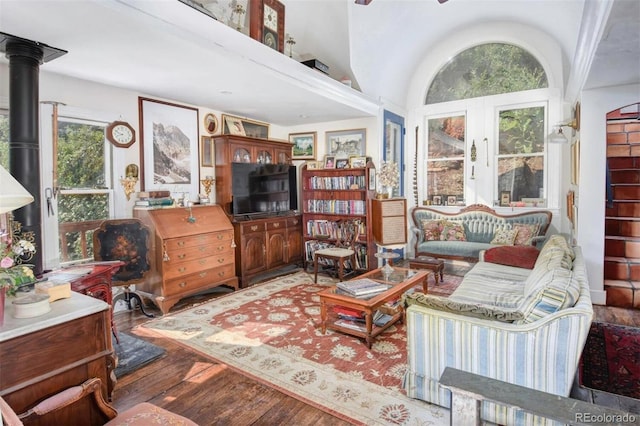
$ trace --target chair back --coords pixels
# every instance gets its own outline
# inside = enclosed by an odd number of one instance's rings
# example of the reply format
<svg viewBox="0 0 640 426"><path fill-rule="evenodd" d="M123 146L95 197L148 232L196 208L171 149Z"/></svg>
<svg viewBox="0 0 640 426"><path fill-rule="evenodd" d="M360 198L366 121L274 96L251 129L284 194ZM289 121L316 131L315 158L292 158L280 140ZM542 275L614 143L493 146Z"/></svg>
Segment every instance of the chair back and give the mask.
<svg viewBox="0 0 640 426"><path fill-rule="evenodd" d="M143 281L150 268L149 250L150 246L150 230L138 219L118 219L103 221L100 227L94 231L93 240L94 261L112 261L119 260L126 263L113 275L113 285L127 285Z"/></svg>
<svg viewBox="0 0 640 426"><path fill-rule="evenodd" d="M361 221L357 219L348 219L339 221L338 226L338 232L336 238L336 247L346 248L353 249L359 237L360 231Z"/></svg>

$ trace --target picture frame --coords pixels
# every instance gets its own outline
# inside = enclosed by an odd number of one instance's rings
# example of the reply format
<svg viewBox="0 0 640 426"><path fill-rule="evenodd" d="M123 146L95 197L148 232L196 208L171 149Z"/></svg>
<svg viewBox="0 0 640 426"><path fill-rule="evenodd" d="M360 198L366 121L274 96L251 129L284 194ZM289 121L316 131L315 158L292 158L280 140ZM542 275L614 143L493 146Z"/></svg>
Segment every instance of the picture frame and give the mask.
<svg viewBox="0 0 640 426"><path fill-rule="evenodd" d="M571 147L571 184L578 185L580 173L580 142L578 139Z"/></svg>
<svg viewBox="0 0 640 426"><path fill-rule="evenodd" d="M371 190L375 190L376 186L376 169L372 168L370 170L369 177L368 188L371 192Z"/></svg>
<svg viewBox="0 0 640 426"><path fill-rule="evenodd" d="M447 199L447 205L449 206L453 206L457 205L457 196L455 195L448 195L446 201Z"/></svg>
<svg viewBox="0 0 640 426"><path fill-rule="evenodd" d="M318 169L318 162L316 161L307 161L306 164L307 170L314 170Z"/></svg>
<svg viewBox="0 0 640 426"><path fill-rule="evenodd" d="M508 207L510 205L511 201L511 192L509 191L501 191L500 194L500 206L504 207Z"/></svg>
<svg viewBox="0 0 640 426"><path fill-rule="evenodd" d="M432 205L442 205L442 196L440 195L433 195L431 199Z"/></svg>
<svg viewBox="0 0 640 426"><path fill-rule="evenodd" d="M363 129L357 129L325 132L327 147L327 151L328 155L332 155L338 158L348 158L352 156L364 156L366 151L366 129L362 128Z"/></svg>
<svg viewBox="0 0 640 426"><path fill-rule="evenodd" d="M204 126L205 130L208 134L213 135L219 130L219 125L218 120L216 115L212 113L207 113L204 118L203 121Z"/></svg>
<svg viewBox="0 0 640 426"><path fill-rule="evenodd" d="M317 150L317 132L307 132L303 133L289 133L289 141L293 144L292 151L292 159L315 159Z"/></svg>
<svg viewBox="0 0 640 426"><path fill-rule="evenodd" d="M213 167L213 154L214 150L213 139L212 137L205 136L201 136L200 166L205 167Z"/></svg>
<svg viewBox="0 0 640 426"><path fill-rule="evenodd" d="M347 158L343 159L338 159L335 161L335 165L336 169L342 169L349 168L349 159L345 159Z"/></svg>
<svg viewBox="0 0 640 426"><path fill-rule="evenodd" d="M349 163L351 168L362 168L366 167L366 163L367 163L366 157L362 156L351 156L349 159Z"/></svg>
<svg viewBox="0 0 640 426"><path fill-rule="evenodd" d="M237 135L263 139L268 139L269 135L269 124L262 122L234 116L222 114L222 134L229 135Z"/></svg>
<svg viewBox="0 0 640 426"><path fill-rule="evenodd" d="M324 168L327 169L335 169L335 156L329 155L325 155L324 164Z"/></svg>
<svg viewBox="0 0 640 426"><path fill-rule="evenodd" d="M199 191L199 124L198 109L192 107L138 96L140 144L140 191L166 190L197 195ZM172 132L153 132L159 128L172 129ZM162 158L156 158L157 153L163 153ZM171 152L167 151L171 146Z"/></svg>

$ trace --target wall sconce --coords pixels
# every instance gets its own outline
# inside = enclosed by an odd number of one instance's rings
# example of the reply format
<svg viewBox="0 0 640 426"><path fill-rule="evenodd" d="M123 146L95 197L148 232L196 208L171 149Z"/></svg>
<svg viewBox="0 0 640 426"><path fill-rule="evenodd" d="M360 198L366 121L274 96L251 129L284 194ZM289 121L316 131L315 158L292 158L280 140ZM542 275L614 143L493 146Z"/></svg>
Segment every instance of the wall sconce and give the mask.
<svg viewBox="0 0 640 426"><path fill-rule="evenodd" d="M211 192L212 186L215 182L215 179L211 176L206 176L206 178L202 180L201 179L202 186L203 184L205 195L208 200Z"/></svg>
<svg viewBox="0 0 640 426"><path fill-rule="evenodd" d="M570 142L563 132L563 127L568 127L572 129L572 136L575 136L576 130L580 131L580 116L581 112L580 103L576 103L576 105L573 111L573 117L571 121L554 126L554 131L548 135L547 139L549 143L554 143L558 144L567 143Z"/></svg>
<svg viewBox="0 0 640 426"><path fill-rule="evenodd" d="M120 179L120 184L123 186L126 197L129 202L130 196L135 190L135 186L138 181L139 170L137 165L133 164L129 164L126 168L125 173L125 177Z"/></svg>

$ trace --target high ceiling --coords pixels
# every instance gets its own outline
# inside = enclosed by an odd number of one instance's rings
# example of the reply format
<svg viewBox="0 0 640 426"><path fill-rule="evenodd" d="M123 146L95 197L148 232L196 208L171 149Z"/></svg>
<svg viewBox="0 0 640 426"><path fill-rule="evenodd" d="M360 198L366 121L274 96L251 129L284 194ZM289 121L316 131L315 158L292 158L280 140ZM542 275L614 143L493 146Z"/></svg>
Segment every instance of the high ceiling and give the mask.
<svg viewBox="0 0 640 426"><path fill-rule="evenodd" d="M382 98L403 106L409 81L416 66L436 44L460 30L479 23L506 22L526 25L549 34L562 47L562 58L571 65L580 50L581 25L591 25L590 16L583 16L584 0L451 0L441 5L435 0L374 0L368 6L357 5L351 0L280 0L286 7L285 31L297 41L291 53L280 54L231 27L176 0L0 0L0 31L63 49L70 53L42 66L42 70L132 90L144 95L168 99L286 126L375 115ZM583 79L587 88L640 82L640 3L636 0L597 1L612 6L595 57ZM302 65L297 61L316 57L330 67L330 77ZM351 79L358 91L336 81L343 78ZM221 8L228 4L227 0L218 0Z"/></svg>

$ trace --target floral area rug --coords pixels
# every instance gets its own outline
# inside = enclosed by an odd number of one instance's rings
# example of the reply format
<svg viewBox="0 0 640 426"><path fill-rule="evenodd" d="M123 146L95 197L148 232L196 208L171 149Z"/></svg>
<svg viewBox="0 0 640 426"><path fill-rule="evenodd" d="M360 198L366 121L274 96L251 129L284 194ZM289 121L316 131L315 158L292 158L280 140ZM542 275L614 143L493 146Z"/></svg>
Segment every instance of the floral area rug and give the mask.
<svg viewBox="0 0 640 426"><path fill-rule="evenodd" d="M297 273L235 292L174 314L169 314L140 326L142 331L171 339L270 386L355 424L421 425L449 425L449 413L446 409L406 397L402 389L401 381L406 370L406 332L404 324L397 323L375 339L370 351L361 339L328 330L324 336L320 330L320 310L318 292L333 282L327 278L317 284L313 284L313 277L305 272Z"/></svg>
<svg viewBox="0 0 640 426"><path fill-rule="evenodd" d="M640 328L594 322L591 327L582 356L581 365L581 384L587 387L633 398L640 399Z"/></svg>

